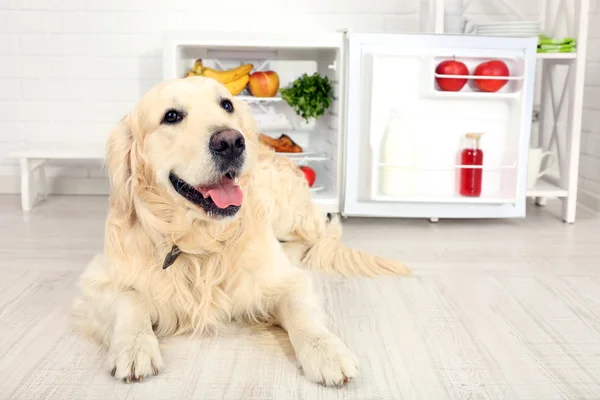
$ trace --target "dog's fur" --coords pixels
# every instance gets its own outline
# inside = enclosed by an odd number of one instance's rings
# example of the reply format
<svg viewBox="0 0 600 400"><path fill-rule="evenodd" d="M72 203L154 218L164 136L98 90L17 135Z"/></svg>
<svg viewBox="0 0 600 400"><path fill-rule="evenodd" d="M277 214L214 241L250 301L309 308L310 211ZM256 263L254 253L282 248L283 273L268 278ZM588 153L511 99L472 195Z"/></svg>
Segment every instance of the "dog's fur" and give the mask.
<svg viewBox="0 0 600 400"><path fill-rule="evenodd" d="M216 332L220 325L233 320L252 323L274 322L287 330L298 361L308 379L328 385L341 385L356 376L358 364L356 358L340 339L328 330L305 268L348 275L407 274L409 270L398 262L378 258L343 246L341 242L341 226L337 218L330 221L312 204L306 180L293 163L259 144L257 128L247 106L233 98L224 86L211 79L193 77L164 82L152 88L110 134L107 145L107 163L111 185L110 207L105 227L105 252L94 257L80 279L81 295L75 300L73 309L77 328L96 339L108 348L107 367L114 377L130 382L158 372L163 366L157 338L171 335ZM242 132L246 142L246 157L238 179L244 195L243 204L234 217L217 219L182 197L169 181L169 173L174 171L187 182L199 185L212 183L218 174L208 144L213 131L226 128ZM178 125L161 124L166 110L175 107L184 108L186 116ZM174 244L182 253L167 270L160 268ZM218 101L230 99L236 110L232 113L225 112Z"/></svg>

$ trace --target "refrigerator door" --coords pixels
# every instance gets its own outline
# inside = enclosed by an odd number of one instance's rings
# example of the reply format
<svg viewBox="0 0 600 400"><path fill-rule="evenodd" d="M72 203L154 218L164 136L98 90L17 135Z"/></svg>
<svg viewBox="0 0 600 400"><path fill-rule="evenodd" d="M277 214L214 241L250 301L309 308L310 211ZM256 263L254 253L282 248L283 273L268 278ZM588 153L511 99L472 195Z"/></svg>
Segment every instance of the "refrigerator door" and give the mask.
<svg viewBox="0 0 600 400"><path fill-rule="evenodd" d="M531 122L537 39L450 35L348 33L347 40L348 47L344 201L343 214L350 216L478 218L523 217L525 213L525 181ZM459 156L467 144L466 133L483 133L478 151L483 152L482 187L480 196L470 197L460 195L461 173L466 171ZM455 68L459 62L466 68L457 79L451 70L437 69L443 63ZM510 74L499 79L494 75L506 67ZM447 88L457 83L465 85L459 90L451 91Z"/></svg>

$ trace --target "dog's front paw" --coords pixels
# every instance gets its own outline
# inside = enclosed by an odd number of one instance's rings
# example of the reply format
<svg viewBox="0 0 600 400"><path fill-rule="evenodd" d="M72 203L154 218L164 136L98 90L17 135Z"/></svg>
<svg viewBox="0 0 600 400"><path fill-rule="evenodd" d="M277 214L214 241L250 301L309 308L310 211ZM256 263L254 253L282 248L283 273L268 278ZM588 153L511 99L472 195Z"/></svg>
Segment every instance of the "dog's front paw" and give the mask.
<svg viewBox="0 0 600 400"><path fill-rule="evenodd" d="M142 381L144 376L157 375L162 367L162 359L157 338L153 333L140 333L129 337L120 337L112 343L109 349L107 362L112 376L127 383L134 381Z"/></svg>
<svg viewBox="0 0 600 400"><path fill-rule="evenodd" d="M297 355L299 361L305 376L311 381L320 383L326 386L339 386L347 383L357 375L358 369L358 359L338 337L332 334L327 334L313 337L306 338L304 343Z"/></svg>

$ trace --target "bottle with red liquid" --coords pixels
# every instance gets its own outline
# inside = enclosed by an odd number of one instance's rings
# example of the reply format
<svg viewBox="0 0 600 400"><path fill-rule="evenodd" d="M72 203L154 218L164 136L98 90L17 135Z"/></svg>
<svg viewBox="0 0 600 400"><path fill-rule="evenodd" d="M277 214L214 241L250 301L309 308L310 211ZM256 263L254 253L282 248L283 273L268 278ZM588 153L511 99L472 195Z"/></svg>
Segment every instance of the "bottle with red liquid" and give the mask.
<svg viewBox="0 0 600 400"><path fill-rule="evenodd" d="M480 138L483 133L466 133L467 145L461 152L461 166L466 166L461 168L460 175L460 193L462 196L477 197L481 195L482 183L483 152L480 148L479 144ZM476 168L470 168L467 166L474 166Z"/></svg>

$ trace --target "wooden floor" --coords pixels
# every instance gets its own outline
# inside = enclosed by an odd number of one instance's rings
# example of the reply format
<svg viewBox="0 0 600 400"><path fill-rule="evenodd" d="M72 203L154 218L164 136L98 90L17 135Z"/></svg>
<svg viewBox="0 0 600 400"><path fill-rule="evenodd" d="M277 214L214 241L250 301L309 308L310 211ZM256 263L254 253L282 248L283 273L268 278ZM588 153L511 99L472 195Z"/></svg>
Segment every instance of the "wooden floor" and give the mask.
<svg viewBox="0 0 600 400"><path fill-rule="evenodd" d="M101 250L107 201L105 197L53 197L26 216L21 213L17 196L0 197L0 400L74 399L81 400L215 399L358 399L433 399L537 399L600 399L600 221L581 210L576 225L565 225L551 209L530 208L526 220L474 221L441 221L435 225L423 220L348 220L345 224L347 243L383 255L399 257L414 269L415 275L409 278L355 279L317 279L317 286L323 295L333 330L357 353L361 363L361 376L342 389L328 389L307 382L278 347L264 347L250 330L233 327L217 338L167 340L163 345L165 368L161 375L130 385L115 381L103 366L104 351L70 332L67 309L76 290L75 281L92 254Z"/></svg>

